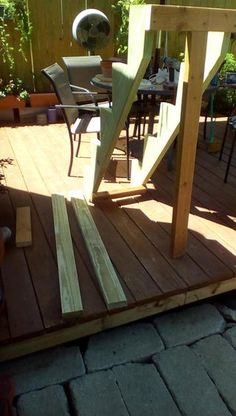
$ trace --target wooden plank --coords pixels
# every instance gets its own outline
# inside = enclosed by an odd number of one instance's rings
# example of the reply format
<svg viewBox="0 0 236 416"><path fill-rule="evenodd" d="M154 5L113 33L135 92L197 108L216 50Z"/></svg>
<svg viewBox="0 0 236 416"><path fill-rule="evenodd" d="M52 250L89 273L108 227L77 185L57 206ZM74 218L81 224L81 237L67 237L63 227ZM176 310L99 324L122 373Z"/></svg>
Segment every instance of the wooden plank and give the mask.
<svg viewBox="0 0 236 416"><path fill-rule="evenodd" d="M108 253L120 277L132 294L135 299L131 302L127 295L129 307L137 303L143 303L145 300L155 298L161 295L161 292L158 286L136 256L135 257L130 247L105 215L103 204L99 206L90 207L93 217L103 241L107 248Z"/></svg>
<svg viewBox="0 0 236 416"><path fill-rule="evenodd" d="M196 215L190 215L190 225L189 227L191 230L188 241L187 252L191 257L204 271L212 281L221 279L222 277L229 278L233 276L235 271L235 259L225 246L224 241L220 239L216 233L213 238L205 222L202 228L201 220ZM159 180L158 190L150 191L153 199L154 197L158 202L155 211L156 219L170 234L172 210L172 189L174 184L167 177L166 171L162 175L158 174Z"/></svg>
<svg viewBox="0 0 236 416"><path fill-rule="evenodd" d="M134 222L129 217L122 208L120 208L116 203L108 202L101 207L105 214L113 224L122 237L126 242L133 253L139 260L142 265L147 271L158 286L162 293L175 293L185 289L186 285L175 270L171 267L161 254L148 239Z"/></svg>
<svg viewBox="0 0 236 416"><path fill-rule="evenodd" d="M126 189L116 189L107 191L103 191L99 192L93 194L92 198L92 202L96 203L97 202L108 199L114 199L123 198L131 196L140 195L144 194L146 191L146 187L144 186L136 186L138 187L133 186L135 187L130 187Z"/></svg>
<svg viewBox="0 0 236 416"><path fill-rule="evenodd" d="M127 300L114 268L109 257L106 249L95 224L87 205L84 199L72 198L71 201L77 220L85 241L93 267L106 303L108 309L113 309L122 307L127 305Z"/></svg>
<svg viewBox="0 0 236 416"><path fill-rule="evenodd" d="M52 194L52 203L55 233L57 254L60 290L62 313L63 317L70 317L74 315L80 314L83 310L78 277L77 272L74 255L72 242L66 208L65 200L62 195Z"/></svg>
<svg viewBox="0 0 236 416"><path fill-rule="evenodd" d="M28 206L24 207L20 207L16 208L16 237L15 239L16 243L16 247L26 247L31 245L32 243L31 219L31 217L30 208L31 207Z"/></svg>
<svg viewBox="0 0 236 416"><path fill-rule="evenodd" d="M150 24L147 28L147 30L181 31L198 31L202 32L206 31L227 32L235 32L236 26L236 11L231 9L217 9L202 7L174 6L164 5L166 6L151 5L151 14Z"/></svg>
<svg viewBox="0 0 236 416"><path fill-rule="evenodd" d="M169 234L166 229L162 227L159 214L159 202L150 199L147 194L147 199L141 198L136 204L126 205L123 207L132 220L136 222L137 226L142 229L144 233L151 242L159 251L167 261L181 277L185 281L188 286L193 286L199 284L204 284L209 280L209 276L207 274L190 256L189 251L182 259L173 259L169 252Z"/></svg>
<svg viewBox="0 0 236 416"><path fill-rule="evenodd" d="M32 192L28 193L20 171L17 167L16 161L6 172L7 183L12 183L9 192L14 206L28 204L31 200L32 225L37 239L29 250L25 250L25 254L38 300L41 314L46 328L60 326L63 322L61 312L60 294L56 255L51 197L34 192L36 183L39 190L43 189L42 185L44 182L48 189L52 193L60 189L66 190L78 184L78 178L68 178L66 174L67 158L66 159L67 140L63 140L63 132L67 133L62 123L57 125L21 127L17 135L13 137L13 144L21 142L17 155L27 186ZM107 309L98 289L94 286L94 281L79 251L80 240L77 245L78 233L77 224L71 220L75 218L71 208L71 214L68 209L71 233L73 238L75 259L80 282L81 296L83 300L83 318L97 316L105 313ZM1 143L1 148L4 154L14 157L11 152L10 146L6 147L8 134L12 130L6 128ZM40 174L41 180L34 175L34 161L37 165L37 170ZM27 154L27 163L23 163ZM39 139L44 136L44 140ZM65 170L61 168L65 165ZM52 160L56 163L51 164ZM17 188L24 191L18 191Z"/></svg>
<svg viewBox="0 0 236 416"><path fill-rule="evenodd" d="M16 338L20 336L25 336L42 331L44 328L40 314L37 298L33 287L26 259L23 251L31 248L17 249L14 245L7 248L3 263L1 267L1 274L6 302L6 306L10 333L12 338ZM0 215L1 220L5 221L0 225L8 225L12 230L15 222L15 212L12 207L8 192L1 194ZM10 170L14 165L7 168ZM4 137L4 141L6 141L6 137Z"/></svg>
<svg viewBox="0 0 236 416"><path fill-rule="evenodd" d="M201 93L204 73L204 68L207 40L207 32L193 32L186 37L185 64L184 85L180 129L178 140L178 158L176 188L176 196L174 202L172 225L172 252L174 257L179 257L183 255L186 249L188 225L188 217L190 209L192 189L198 134L199 118L201 106Z"/></svg>

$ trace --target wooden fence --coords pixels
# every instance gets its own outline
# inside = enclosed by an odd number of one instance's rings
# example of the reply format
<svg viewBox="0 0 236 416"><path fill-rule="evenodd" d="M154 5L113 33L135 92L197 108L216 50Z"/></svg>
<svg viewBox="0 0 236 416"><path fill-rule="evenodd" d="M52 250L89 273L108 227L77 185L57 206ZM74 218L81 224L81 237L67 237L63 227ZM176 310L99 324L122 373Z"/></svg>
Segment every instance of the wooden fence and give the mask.
<svg viewBox="0 0 236 416"><path fill-rule="evenodd" d="M103 58L111 56L114 56L114 35L115 19L113 11L111 7L115 0L34 0L28 0L31 19L33 26L32 40L26 52L27 62L15 50L16 74L23 79L25 85L31 91L49 91L49 86L48 82L41 74L41 69L55 62L62 64L61 56L86 55L88 52L75 42L72 37L71 28L74 19L79 12L87 8L95 8L100 10L106 14L111 24L111 40L108 45L101 50L96 50L96 54L100 54ZM199 6L229 8L236 8L236 0L166 0L166 4L176 5ZM180 33L168 33L168 56L178 56L180 52L184 50L184 36ZM8 70L0 59L0 76L7 76ZM147 0L146 3L155 4L159 4L161 0ZM12 29L12 41L14 45L16 33ZM232 50L236 52L235 40L231 46ZM162 36L162 46L164 46L166 36Z"/></svg>

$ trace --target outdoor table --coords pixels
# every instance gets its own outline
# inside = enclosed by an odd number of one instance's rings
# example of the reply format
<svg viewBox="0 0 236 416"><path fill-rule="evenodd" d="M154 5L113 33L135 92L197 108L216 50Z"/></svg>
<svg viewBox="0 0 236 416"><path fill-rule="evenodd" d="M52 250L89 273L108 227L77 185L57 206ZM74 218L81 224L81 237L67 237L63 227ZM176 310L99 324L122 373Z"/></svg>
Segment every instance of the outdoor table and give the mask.
<svg viewBox="0 0 236 416"><path fill-rule="evenodd" d="M137 94L138 101L144 100L145 104L150 104L149 109L149 116L148 133L151 134L153 133L154 117L157 112L156 99L157 98L171 99L173 102L175 99L177 89L177 85L173 83L166 83L163 85L151 83L152 82L146 79L143 79L140 84ZM102 74L98 74L91 79L91 84L107 91L107 93L112 93L112 78L105 78Z"/></svg>

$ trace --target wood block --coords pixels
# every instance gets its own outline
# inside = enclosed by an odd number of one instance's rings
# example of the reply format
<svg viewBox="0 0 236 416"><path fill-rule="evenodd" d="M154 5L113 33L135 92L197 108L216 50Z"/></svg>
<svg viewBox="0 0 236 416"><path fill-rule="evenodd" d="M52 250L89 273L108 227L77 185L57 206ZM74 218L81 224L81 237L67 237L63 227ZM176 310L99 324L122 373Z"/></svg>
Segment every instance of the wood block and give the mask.
<svg viewBox="0 0 236 416"><path fill-rule="evenodd" d="M116 199L134 196L139 195L143 195L146 191L147 190L145 186L135 186L133 187L129 187L126 189L116 189L108 191L103 191L95 193L93 195L92 201L95 203L99 201L110 199Z"/></svg>
<svg viewBox="0 0 236 416"><path fill-rule="evenodd" d="M32 243L31 219L30 207L26 206L28 207L20 207L16 209L16 247L26 247L31 245Z"/></svg>
<svg viewBox="0 0 236 416"><path fill-rule="evenodd" d="M79 226L83 235L94 270L108 309L112 309L122 307L127 305L127 300L106 249L87 205L84 199L72 198L72 204Z"/></svg>
<svg viewBox="0 0 236 416"><path fill-rule="evenodd" d="M52 203L54 224L56 243L57 256L59 279L61 301L62 315L64 317L69 317L72 315L80 314L83 310L79 284L73 249L65 201L64 196L55 194L52 197Z"/></svg>

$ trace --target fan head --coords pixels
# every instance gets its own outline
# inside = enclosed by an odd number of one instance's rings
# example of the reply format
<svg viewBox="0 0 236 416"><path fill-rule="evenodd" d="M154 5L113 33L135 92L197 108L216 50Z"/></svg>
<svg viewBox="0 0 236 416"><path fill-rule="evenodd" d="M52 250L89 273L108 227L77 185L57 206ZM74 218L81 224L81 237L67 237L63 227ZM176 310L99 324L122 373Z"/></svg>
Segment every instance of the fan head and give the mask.
<svg viewBox="0 0 236 416"><path fill-rule="evenodd" d="M104 47L109 41L110 27L109 21L105 14L100 11L96 9L86 9L78 14L74 20L72 27L72 34L74 39L82 46L90 51L94 51L95 49Z"/></svg>

